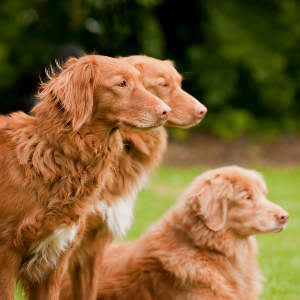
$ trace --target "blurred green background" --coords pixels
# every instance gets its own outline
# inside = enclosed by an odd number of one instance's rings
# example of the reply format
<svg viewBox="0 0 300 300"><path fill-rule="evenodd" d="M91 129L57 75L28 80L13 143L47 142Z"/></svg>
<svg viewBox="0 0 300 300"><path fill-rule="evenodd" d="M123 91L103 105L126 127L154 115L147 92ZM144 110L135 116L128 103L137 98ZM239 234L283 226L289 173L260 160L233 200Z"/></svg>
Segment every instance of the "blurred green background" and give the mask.
<svg viewBox="0 0 300 300"><path fill-rule="evenodd" d="M0 8L0 113L7 113L20 109L28 111L34 103L33 95L38 89L39 77L44 78L44 68L56 59L64 60L68 57L94 52L110 56L144 54L161 59L173 59L179 71L185 75L184 88L208 107L209 113L201 126L194 129L213 133L223 138L231 139L246 133L253 136L266 135L272 138L284 134L291 134L300 130L300 41L300 2L295 0L191 0L185 1L157 0L7 0L1 0Z"/></svg>

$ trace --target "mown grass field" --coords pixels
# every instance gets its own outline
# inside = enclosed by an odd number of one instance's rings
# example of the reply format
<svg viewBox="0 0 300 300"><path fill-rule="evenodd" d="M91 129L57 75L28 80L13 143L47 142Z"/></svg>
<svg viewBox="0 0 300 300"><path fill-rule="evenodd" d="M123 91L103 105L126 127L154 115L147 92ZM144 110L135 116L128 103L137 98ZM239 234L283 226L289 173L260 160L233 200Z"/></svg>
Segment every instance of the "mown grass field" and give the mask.
<svg viewBox="0 0 300 300"><path fill-rule="evenodd" d="M300 228L300 169L289 170L283 169L257 169L263 174L268 186L269 192L268 198L272 201L280 205L290 213L290 218L287 228L282 232L278 234L274 234L262 235L257 237L259 244L259 255L258 259L261 267L262 273L265 278L264 287L264 291L259 300L300 300L300 240L299 236ZM174 204L194 177L204 171L203 169L183 168L164 168L155 173L147 189L140 194L135 211L135 218L132 229L127 235L126 240L131 240L136 238L146 231L150 224L159 218ZM22 300L17 291L15 299Z"/></svg>

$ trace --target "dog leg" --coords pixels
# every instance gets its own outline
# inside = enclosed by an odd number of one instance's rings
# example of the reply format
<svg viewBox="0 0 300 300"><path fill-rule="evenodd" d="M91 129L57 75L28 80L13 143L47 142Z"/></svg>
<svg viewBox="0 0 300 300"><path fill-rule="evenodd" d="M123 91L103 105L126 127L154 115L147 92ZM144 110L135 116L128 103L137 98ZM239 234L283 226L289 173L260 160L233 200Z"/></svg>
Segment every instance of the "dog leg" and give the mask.
<svg viewBox="0 0 300 300"><path fill-rule="evenodd" d="M0 248L0 300L13 300L14 298L14 278L16 277L17 271L20 265L21 259L19 255L12 251L5 245L1 245Z"/></svg>
<svg viewBox="0 0 300 300"><path fill-rule="evenodd" d="M62 253L56 266L49 274L46 279L41 283L37 285L34 285L28 289L28 300L59 300L60 285L63 276L67 268L68 260L74 248L71 248L66 251Z"/></svg>
<svg viewBox="0 0 300 300"><path fill-rule="evenodd" d="M101 267L102 257L103 259L104 248L112 242L113 238L112 234L105 234L98 236L92 236L86 237L76 251L75 255L70 259L69 270L70 276L72 283L72 290L73 300L96 300L97 296L98 279ZM66 300L65 297L61 299Z"/></svg>
<svg viewBox="0 0 300 300"><path fill-rule="evenodd" d="M85 230L85 220L83 217L80 223L80 229L75 238L75 239L68 249L61 253L59 260L55 268L51 271L47 277L47 279L37 286L29 291L28 296L28 300L59 300L59 296L62 279L67 268L69 259L75 248L77 247L81 240Z"/></svg>
<svg viewBox="0 0 300 300"><path fill-rule="evenodd" d="M97 290L98 276L102 258L102 252L100 248L98 251L92 254L86 254L80 263L77 262L72 264L72 267L70 267L70 275L72 283L72 288L73 300L95 300L97 297Z"/></svg>

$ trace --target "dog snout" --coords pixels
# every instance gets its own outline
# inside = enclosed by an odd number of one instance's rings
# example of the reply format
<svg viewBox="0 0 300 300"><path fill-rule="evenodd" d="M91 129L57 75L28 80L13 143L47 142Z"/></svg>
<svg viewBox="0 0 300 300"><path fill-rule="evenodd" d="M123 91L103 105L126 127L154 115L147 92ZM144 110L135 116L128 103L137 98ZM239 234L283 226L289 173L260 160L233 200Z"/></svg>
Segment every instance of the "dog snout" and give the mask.
<svg viewBox="0 0 300 300"><path fill-rule="evenodd" d="M171 108L168 106L164 104L165 105L160 106L156 108L156 111L161 119L165 120L167 119L170 112L171 112Z"/></svg>
<svg viewBox="0 0 300 300"><path fill-rule="evenodd" d="M289 218L289 213L283 210L281 211L276 213L275 216L277 220L281 223L285 224L286 223L288 218Z"/></svg>
<svg viewBox="0 0 300 300"><path fill-rule="evenodd" d="M203 105L200 102L194 109L195 116L199 119L203 119L207 112L207 108Z"/></svg>

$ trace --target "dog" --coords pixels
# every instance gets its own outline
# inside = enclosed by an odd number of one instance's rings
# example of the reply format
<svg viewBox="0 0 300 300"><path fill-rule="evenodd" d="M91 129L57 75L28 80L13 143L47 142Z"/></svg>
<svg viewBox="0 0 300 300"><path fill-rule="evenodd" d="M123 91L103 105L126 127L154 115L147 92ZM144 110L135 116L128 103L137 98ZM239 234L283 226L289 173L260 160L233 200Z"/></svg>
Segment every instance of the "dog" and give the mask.
<svg viewBox="0 0 300 300"><path fill-rule="evenodd" d="M60 74L56 76L54 71L48 72L49 80L43 84L39 95L40 101L32 110L32 116L19 112L11 114L7 125L0 130L0 170L1 174L0 197L0 300L10 300L14 298L14 278L23 286L28 299L55 300L59 299L60 282L67 266L68 258L78 244L85 230L85 217L93 209L95 196L100 193L109 175L111 164L115 156L121 152L123 145L118 129L123 128L138 130L151 130L157 128L167 119L170 108L159 99L144 88L140 80L141 73L131 65L123 61L108 57L96 55L87 55L78 59L70 58L61 70Z"/></svg>
<svg viewBox="0 0 300 300"><path fill-rule="evenodd" d="M112 245L105 251L98 284L98 300L145 300L224 300L257 299L261 289L260 281L261 277L256 259L257 245L254 235L273 232L280 232L285 228L289 214L279 206L266 199L267 190L264 180L258 172L233 166L208 171L197 177L188 188L182 199L160 220L151 227L140 239L130 242Z"/></svg>
<svg viewBox="0 0 300 300"><path fill-rule="evenodd" d="M123 129L119 131L123 139L124 149L114 164L115 174L111 180L107 182L102 195L103 199L96 205L93 213L87 217L87 229L81 244L77 248L70 259L70 272L73 289L71 293L71 279L66 275L62 282L60 300L96 298L98 277L104 247L110 243L115 236L123 236L130 227L132 219L132 212L138 192L145 186L154 168L158 167L166 147L167 139L166 130L162 127L152 132L131 131ZM142 81L145 88L165 102L171 109L166 125L186 128L198 124L206 114L206 108L193 97L181 89L182 76L176 71L172 62L159 60L145 56L132 56L124 58L120 58L136 67L142 73Z"/></svg>
<svg viewBox="0 0 300 300"><path fill-rule="evenodd" d="M0 128L3 128L7 126L8 124L9 117L8 119L8 117L4 115L0 115Z"/></svg>

